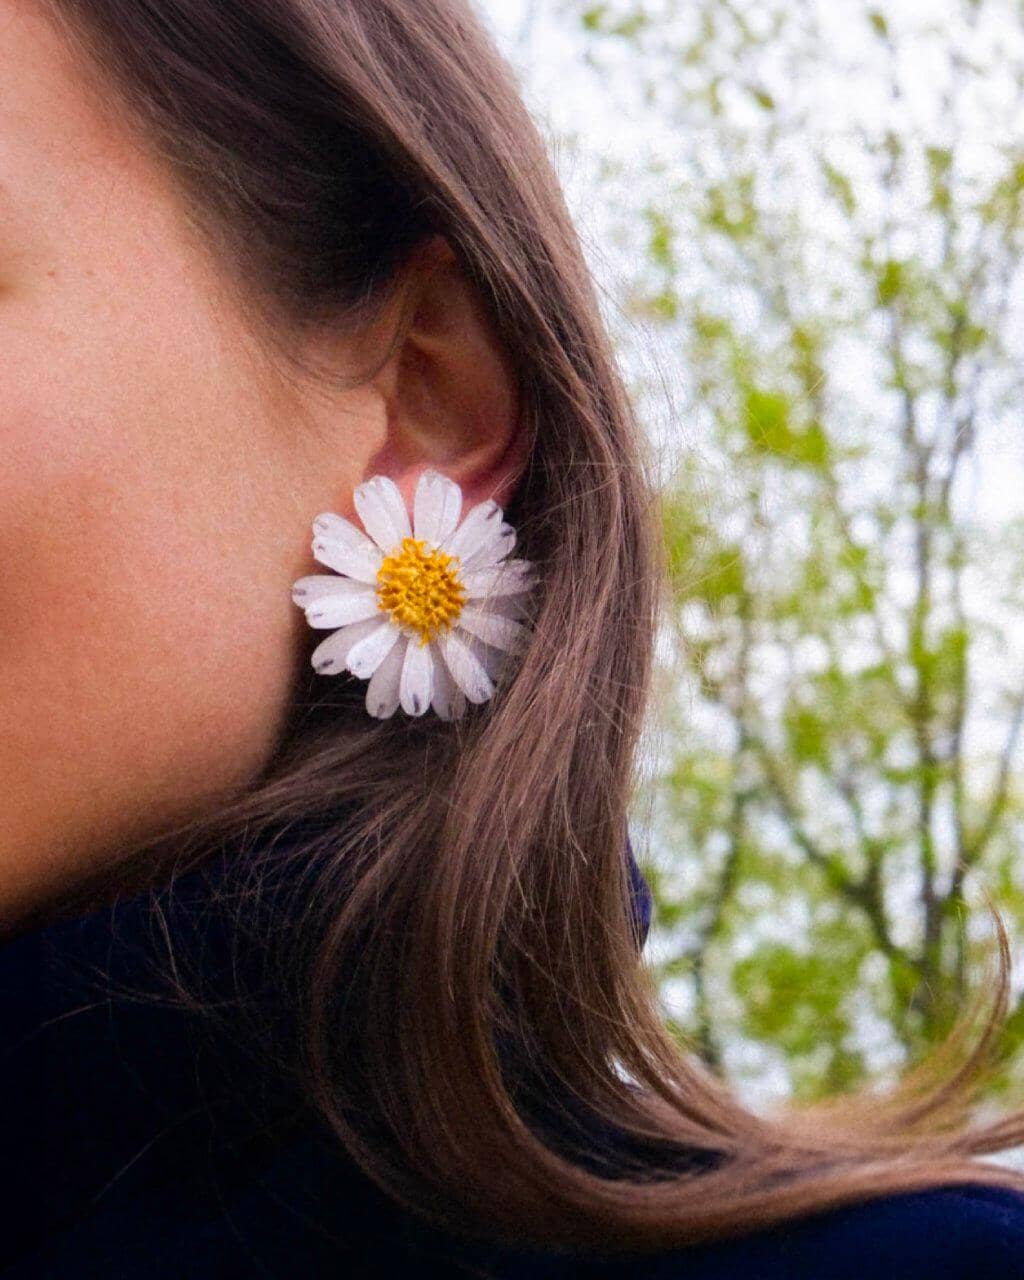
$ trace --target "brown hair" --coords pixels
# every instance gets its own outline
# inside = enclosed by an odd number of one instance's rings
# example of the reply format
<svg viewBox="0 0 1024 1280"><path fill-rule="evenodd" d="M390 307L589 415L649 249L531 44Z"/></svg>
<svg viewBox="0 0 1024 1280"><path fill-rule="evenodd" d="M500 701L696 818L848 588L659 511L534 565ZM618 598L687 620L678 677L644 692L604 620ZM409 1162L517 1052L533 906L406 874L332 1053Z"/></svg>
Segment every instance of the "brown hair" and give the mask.
<svg viewBox="0 0 1024 1280"><path fill-rule="evenodd" d="M365 1172L413 1209L453 1227L553 1246L664 1247L727 1234L885 1192L968 1182L1024 1187L1024 1176L971 1158L1024 1140L1021 1116L976 1129L967 1123L972 1081L988 1058L1006 1008L1008 949L1001 927L996 999L960 1027L934 1058L893 1089L760 1118L743 1107L663 1026L651 977L635 953L623 845L664 580L656 494L574 230L544 149L506 66L464 0L48 0L60 30L89 54L100 92L119 92L148 139L177 175L195 221L281 345L303 325L362 325L380 313L400 263L429 234L445 235L486 299L512 358L534 445L510 514L525 555L543 571L530 644L491 702L460 721L370 721L357 682L296 672L294 714L270 768L242 795L167 837L166 849L204 859L234 831L260 845L260 831L321 815L321 830L303 843L308 892L289 938L302 984L303 1078L320 1113ZM581 1113L623 1135L617 1162L588 1159L584 1126L576 1148L545 1128L540 1098L565 1136Z"/></svg>

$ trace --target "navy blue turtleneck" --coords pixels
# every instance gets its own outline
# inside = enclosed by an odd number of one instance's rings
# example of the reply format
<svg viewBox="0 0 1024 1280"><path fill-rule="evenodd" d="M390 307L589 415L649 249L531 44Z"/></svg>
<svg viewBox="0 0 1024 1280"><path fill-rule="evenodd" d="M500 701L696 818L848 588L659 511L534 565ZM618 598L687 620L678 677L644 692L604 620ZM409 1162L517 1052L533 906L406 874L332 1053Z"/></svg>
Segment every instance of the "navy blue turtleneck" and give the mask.
<svg viewBox="0 0 1024 1280"><path fill-rule="evenodd" d="M970 1186L884 1198L710 1246L623 1258L571 1257L460 1241L411 1217L366 1180L314 1118L293 1103L231 1037L214 1035L202 1011L153 998L153 975L166 969L168 939L176 957L206 970L232 964L236 954L216 923L221 864L215 863L180 880L158 918L146 893L81 918L49 925L0 947L0 1076L5 1183L0 1274L13 1280L205 1280L258 1277L489 1276L499 1278L654 1278L783 1280L997 1276L1024 1280L1024 1195ZM649 926L651 898L626 842L640 944Z"/></svg>

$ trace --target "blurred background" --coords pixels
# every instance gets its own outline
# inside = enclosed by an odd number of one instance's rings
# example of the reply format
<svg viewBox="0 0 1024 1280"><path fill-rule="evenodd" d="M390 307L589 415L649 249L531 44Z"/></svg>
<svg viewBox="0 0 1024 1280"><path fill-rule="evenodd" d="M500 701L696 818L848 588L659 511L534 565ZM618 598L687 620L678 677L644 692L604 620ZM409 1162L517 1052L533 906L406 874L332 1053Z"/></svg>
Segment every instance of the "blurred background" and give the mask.
<svg viewBox="0 0 1024 1280"><path fill-rule="evenodd" d="M805 1098L888 1076L934 1044L981 982L993 935L983 893L1002 911L1019 958L1024 924L1024 276L1024 5L1018 0L608 0L477 0L551 146L664 487L674 601L660 648L659 690L632 831L658 902L649 952L673 1029L721 1070L753 1106L791 1093ZM991 1106L1023 1089L1024 984L1018 972Z"/></svg>

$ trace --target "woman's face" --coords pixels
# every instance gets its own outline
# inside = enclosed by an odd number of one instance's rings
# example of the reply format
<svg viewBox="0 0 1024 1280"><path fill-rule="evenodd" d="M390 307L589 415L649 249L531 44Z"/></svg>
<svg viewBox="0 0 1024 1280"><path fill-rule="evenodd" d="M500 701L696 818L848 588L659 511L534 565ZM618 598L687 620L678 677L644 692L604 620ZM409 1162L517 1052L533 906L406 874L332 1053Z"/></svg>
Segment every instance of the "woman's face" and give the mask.
<svg viewBox="0 0 1024 1280"><path fill-rule="evenodd" d="M262 360L188 223L170 180L123 125L116 110L94 100L60 40L29 0L0 0L0 809L0 923L99 859L121 841L153 833L251 777L271 751L287 706L303 626L289 594L293 578L311 570L309 525L318 510L341 510L383 428L373 400L353 397L344 405L344 443L325 469L324 431L304 431L303 415L331 424L326 405L315 410Z"/></svg>

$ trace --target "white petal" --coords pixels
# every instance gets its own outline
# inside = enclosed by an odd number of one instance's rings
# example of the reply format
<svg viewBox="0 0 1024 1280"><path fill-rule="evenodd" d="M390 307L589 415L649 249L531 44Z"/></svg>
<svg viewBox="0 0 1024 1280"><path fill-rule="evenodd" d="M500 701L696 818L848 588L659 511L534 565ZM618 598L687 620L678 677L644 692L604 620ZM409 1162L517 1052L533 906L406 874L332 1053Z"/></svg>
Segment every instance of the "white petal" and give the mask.
<svg viewBox="0 0 1024 1280"><path fill-rule="evenodd" d="M453 720L461 717L467 704L465 696L455 683L439 649L435 654L431 705L441 720Z"/></svg>
<svg viewBox="0 0 1024 1280"><path fill-rule="evenodd" d="M379 550L372 544L374 555L366 554L320 535L310 544L315 559L339 573L368 584L376 582L382 556Z"/></svg>
<svg viewBox="0 0 1024 1280"><path fill-rule="evenodd" d="M383 556L380 550L364 533L343 517L324 511L313 521L314 537L312 548L315 558L340 573L364 582L375 582Z"/></svg>
<svg viewBox="0 0 1024 1280"><path fill-rule="evenodd" d="M481 703L490 697L494 690L494 686L483 665L454 630L440 633L436 642L455 682L472 703Z"/></svg>
<svg viewBox="0 0 1024 1280"><path fill-rule="evenodd" d="M509 650L513 648L521 635L526 634L527 628L521 623L511 618L479 606L467 605L461 611L457 620L457 625L487 643L502 650Z"/></svg>
<svg viewBox="0 0 1024 1280"><path fill-rule="evenodd" d="M322 594L306 607L306 617L310 626L316 628L335 628L374 617L381 611L376 589L368 584L339 579L339 589L329 594Z"/></svg>
<svg viewBox="0 0 1024 1280"><path fill-rule="evenodd" d="M418 638L409 638L402 669L400 684L400 698L403 709L410 715L422 715L429 707L432 695L434 661L430 644L420 644Z"/></svg>
<svg viewBox="0 0 1024 1280"><path fill-rule="evenodd" d="M399 549L403 538L411 535L411 528L405 503L395 482L385 475L377 475L355 488L354 495L354 504L367 532L386 555Z"/></svg>
<svg viewBox="0 0 1024 1280"><path fill-rule="evenodd" d="M347 657L346 666L350 672L360 678L369 678L387 655L399 638L400 631L388 617L379 623L376 629L370 632L351 649Z"/></svg>
<svg viewBox="0 0 1024 1280"><path fill-rule="evenodd" d="M349 653L355 644L377 629L380 622L375 618L359 622L343 627L322 640L312 652L310 661L312 666L319 674L332 675L340 674L344 670Z"/></svg>
<svg viewBox="0 0 1024 1280"><path fill-rule="evenodd" d="M451 536L444 541L443 549L462 558L468 557L497 533L502 523L502 508L491 498L473 506Z"/></svg>
<svg viewBox="0 0 1024 1280"><path fill-rule="evenodd" d="M357 583L350 579L333 574L315 574L301 577L292 584L292 600L301 607L306 608L316 600L339 592L339 584L344 584L349 587L357 585L363 587L367 584Z"/></svg>
<svg viewBox="0 0 1024 1280"><path fill-rule="evenodd" d="M376 718L387 718L394 714L399 704L399 683L405 656L407 637L402 634L373 673L368 683L365 700L366 711Z"/></svg>
<svg viewBox="0 0 1024 1280"><path fill-rule="evenodd" d="M355 545L362 544L374 545L363 531L352 521L333 512L325 511L318 514L313 521L313 528L314 532L339 541L348 541Z"/></svg>
<svg viewBox="0 0 1024 1280"><path fill-rule="evenodd" d="M433 468L427 468L420 476L414 496L413 513L414 535L417 539L424 539L435 544L450 536L456 527L461 513L462 499L461 489L456 483Z"/></svg>
<svg viewBox="0 0 1024 1280"><path fill-rule="evenodd" d="M469 599L475 599L514 594L531 588L535 580L531 573L533 566L532 562L520 558L481 568L459 574Z"/></svg>
<svg viewBox="0 0 1024 1280"><path fill-rule="evenodd" d="M516 534L511 525L504 523L495 535L484 542L470 555L462 557L462 568L467 570L471 568L479 568L496 563L511 553L516 543Z"/></svg>
<svg viewBox="0 0 1024 1280"><path fill-rule="evenodd" d="M506 653L485 643L477 637L467 632L460 632L460 637L470 651L480 663L491 680L496 683L506 660Z"/></svg>

